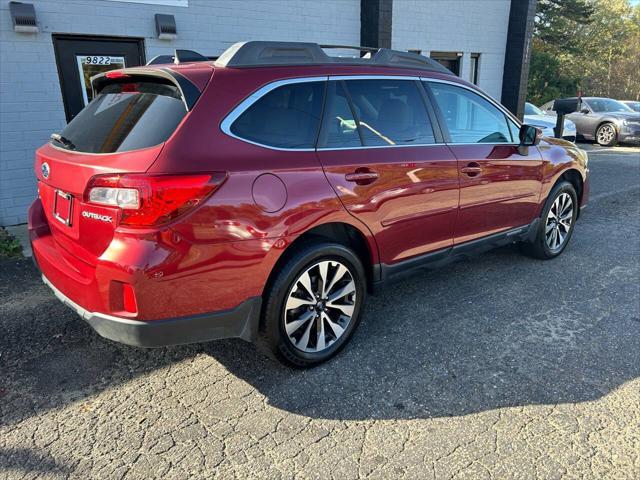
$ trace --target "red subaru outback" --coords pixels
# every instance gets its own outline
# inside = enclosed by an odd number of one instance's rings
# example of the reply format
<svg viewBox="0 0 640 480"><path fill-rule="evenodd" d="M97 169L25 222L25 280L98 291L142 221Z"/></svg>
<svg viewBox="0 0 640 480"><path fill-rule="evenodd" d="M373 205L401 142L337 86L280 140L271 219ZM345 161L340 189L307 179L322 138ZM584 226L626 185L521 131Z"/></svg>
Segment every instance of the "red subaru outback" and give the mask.
<svg viewBox="0 0 640 480"><path fill-rule="evenodd" d="M305 43L249 42L234 45L216 61L180 61L186 53L178 51L174 62L108 72L92 78L94 100L35 155L39 194L29 211L29 227L34 256L45 283L103 337L131 345L162 346L236 337L265 344L289 365L310 366L332 357L346 344L356 328L369 290L414 268L437 266L468 254L519 241L526 252L540 259L554 258L566 248L589 191L587 154L566 141L543 138L535 128L522 124L499 103L428 58L382 48L355 58L329 57L325 47Z"/></svg>

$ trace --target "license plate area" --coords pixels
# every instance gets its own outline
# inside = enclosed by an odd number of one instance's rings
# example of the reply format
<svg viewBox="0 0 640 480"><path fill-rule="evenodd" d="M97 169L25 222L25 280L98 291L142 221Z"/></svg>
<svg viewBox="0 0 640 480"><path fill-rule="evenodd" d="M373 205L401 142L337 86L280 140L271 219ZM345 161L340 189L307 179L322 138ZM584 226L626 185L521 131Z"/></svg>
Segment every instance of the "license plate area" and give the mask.
<svg viewBox="0 0 640 480"><path fill-rule="evenodd" d="M70 194L59 190L55 190L54 194L53 217L68 227L71 226L73 210L73 196Z"/></svg>

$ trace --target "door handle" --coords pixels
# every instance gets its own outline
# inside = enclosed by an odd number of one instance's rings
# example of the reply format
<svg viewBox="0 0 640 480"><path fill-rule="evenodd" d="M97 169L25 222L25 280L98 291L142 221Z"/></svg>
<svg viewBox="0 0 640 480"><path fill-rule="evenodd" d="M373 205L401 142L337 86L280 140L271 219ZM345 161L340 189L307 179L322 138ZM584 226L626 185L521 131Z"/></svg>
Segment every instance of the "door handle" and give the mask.
<svg viewBox="0 0 640 480"><path fill-rule="evenodd" d="M482 171L482 169L479 164L475 162L471 162L466 166L460 169L461 172L466 174L471 177L474 177L479 175Z"/></svg>
<svg viewBox="0 0 640 480"><path fill-rule="evenodd" d="M359 168L354 172L345 174L345 180L350 182L354 182L359 185L366 185L375 182L379 178L379 174L372 170L365 168Z"/></svg>

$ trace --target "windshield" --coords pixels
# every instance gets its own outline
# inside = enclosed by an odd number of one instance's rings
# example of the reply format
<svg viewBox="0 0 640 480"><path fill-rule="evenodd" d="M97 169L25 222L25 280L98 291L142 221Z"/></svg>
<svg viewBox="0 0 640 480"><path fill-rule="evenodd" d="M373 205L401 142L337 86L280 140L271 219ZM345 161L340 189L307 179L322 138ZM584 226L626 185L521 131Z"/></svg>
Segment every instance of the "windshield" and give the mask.
<svg viewBox="0 0 640 480"><path fill-rule="evenodd" d="M625 106L626 105L636 112L640 112L640 102L637 102L632 101L628 102L625 102Z"/></svg>
<svg viewBox="0 0 640 480"><path fill-rule="evenodd" d="M633 111L632 109L620 102L612 99L600 98L596 99L589 99L585 101L589 106L593 112L629 112Z"/></svg>
<svg viewBox="0 0 640 480"><path fill-rule="evenodd" d="M527 102L526 104L525 102L525 115L544 115L544 112L534 105L532 104Z"/></svg>
<svg viewBox="0 0 640 480"><path fill-rule="evenodd" d="M175 86L145 81L139 82L116 83L105 86L95 98L65 127L61 133L52 135L52 139L57 146L70 150L87 153L109 153L127 151L151 147L167 141L187 112L179 91Z"/></svg>

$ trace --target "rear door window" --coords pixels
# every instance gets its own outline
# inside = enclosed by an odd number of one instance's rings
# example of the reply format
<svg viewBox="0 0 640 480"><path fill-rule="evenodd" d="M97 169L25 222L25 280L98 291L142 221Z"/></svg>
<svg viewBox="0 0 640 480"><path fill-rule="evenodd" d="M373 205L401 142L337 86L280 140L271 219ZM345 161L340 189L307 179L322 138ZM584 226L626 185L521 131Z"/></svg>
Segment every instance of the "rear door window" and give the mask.
<svg viewBox="0 0 640 480"><path fill-rule="evenodd" d="M415 81L411 80L377 79L368 80L350 80L345 82L355 110L359 126L366 146L395 145L418 145L435 143L434 133L429 118L424 101Z"/></svg>
<svg viewBox="0 0 640 480"><path fill-rule="evenodd" d="M297 149L302 148L314 148L318 132L325 88L325 82L304 82L284 85L273 90L263 96L242 113L231 125L230 130L232 134L243 139L263 145L272 147Z"/></svg>
<svg viewBox="0 0 640 480"><path fill-rule="evenodd" d="M172 85L143 81L141 82L117 83L106 85L92 101L64 128L55 144L66 149L88 153L110 153L127 151L150 147L162 143L168 139L186 114L187 110L178 88Z"/></svg>

